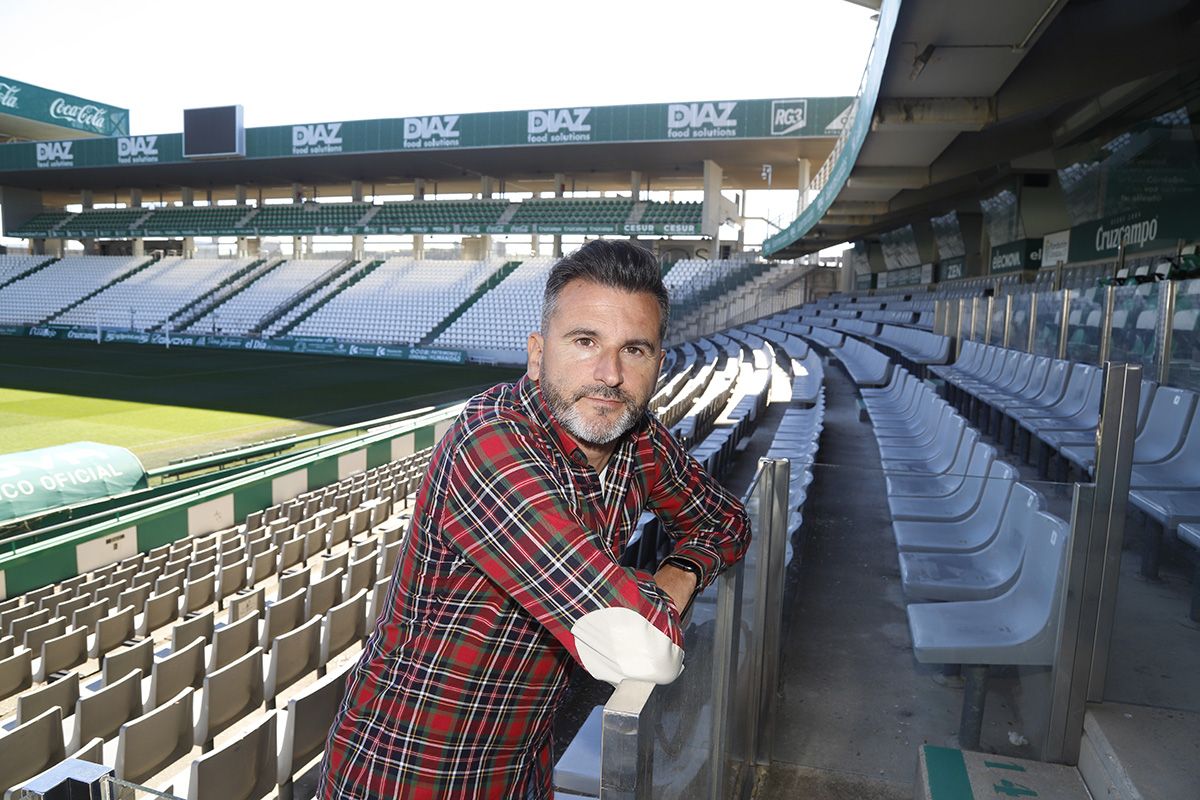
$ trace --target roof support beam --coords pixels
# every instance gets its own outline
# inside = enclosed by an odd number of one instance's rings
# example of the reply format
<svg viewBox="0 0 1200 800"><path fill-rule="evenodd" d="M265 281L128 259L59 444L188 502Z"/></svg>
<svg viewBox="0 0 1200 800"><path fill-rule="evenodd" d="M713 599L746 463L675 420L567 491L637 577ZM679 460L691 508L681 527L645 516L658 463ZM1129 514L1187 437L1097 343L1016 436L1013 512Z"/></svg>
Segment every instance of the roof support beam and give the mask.
<svg viewBox="0 0 1200 800"><path fill-rule="evenodd" d="M863 167L853 170L846 186L852 189L887 189L898 190L923 188L930 183L928 168L912 167Z"/></svg>
<svg viewBox="0 0 1200 800"><path fill-rule="evenodd" d="M977 131L996 121L995 103L991 98L971 97L955 97L951 98L884 98L879 100L876 106L872 126L872 131L909 130L915 129L945 131Z"/></svg>
<svg viewBox="0 0 1200 800"><path fill-rule="evenodd" d="M826 216L849 216L886 214L889 210L889 204L885 202L859 201L834 202L826 212Z"/></svg>

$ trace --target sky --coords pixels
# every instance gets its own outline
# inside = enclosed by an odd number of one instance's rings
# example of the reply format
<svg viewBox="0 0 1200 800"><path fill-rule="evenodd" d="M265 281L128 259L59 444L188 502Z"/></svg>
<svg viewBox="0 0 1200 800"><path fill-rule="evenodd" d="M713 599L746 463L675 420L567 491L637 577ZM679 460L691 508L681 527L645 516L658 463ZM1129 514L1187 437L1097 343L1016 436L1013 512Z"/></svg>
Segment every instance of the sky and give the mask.
<svg viewBox="0 0 1200 800"><path fill-rule="evenodd" d="M677 101L856 94L876 25L870 10L845 0L740 0L736 3L608 0L601 2L391 2L238 0L97 2L93 0L0 0L0 75L129 109L131 134L180 132L183 108L242 104L247 126L582 105L610 105ZM765 205L794 210L795 201L778 192Z"/></svg>

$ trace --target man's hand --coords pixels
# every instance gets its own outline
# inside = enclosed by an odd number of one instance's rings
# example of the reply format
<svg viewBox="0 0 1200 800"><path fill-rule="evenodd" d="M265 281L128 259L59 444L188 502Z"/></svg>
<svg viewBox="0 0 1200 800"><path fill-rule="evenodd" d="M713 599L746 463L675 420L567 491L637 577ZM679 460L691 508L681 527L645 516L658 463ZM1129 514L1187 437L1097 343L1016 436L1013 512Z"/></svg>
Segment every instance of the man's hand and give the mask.
<svg viewBox="0 0 1200 800"><path fill-rule="evenodd" d="M670 596L678 611L682 615L696 587L697 579L694 574L686 570L667 564L660 568L654 576L654 580L660 589Z"/></svg>

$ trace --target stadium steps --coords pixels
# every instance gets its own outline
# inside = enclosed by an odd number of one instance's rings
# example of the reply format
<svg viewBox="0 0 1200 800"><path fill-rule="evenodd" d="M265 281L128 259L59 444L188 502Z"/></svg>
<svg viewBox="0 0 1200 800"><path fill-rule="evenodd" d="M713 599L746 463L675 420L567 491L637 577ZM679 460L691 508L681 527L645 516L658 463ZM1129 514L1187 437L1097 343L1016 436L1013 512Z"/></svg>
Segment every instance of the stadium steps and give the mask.
<svg viewBox="0 0 1200 800"><path fill-rule="evenodd" d="M183 306L170 314L162 324L157 324L150 327L151 332L163 329L169 323L173 329L179 330L183 328L175 325L175 319L181 318L200 307L205 306L224 290L237 282L239 278L246 275L265 263L267 259L259 259L236 271L205 292L189 301Z"/></svg>
<svg viewBox="0 0 1200 800"><path fill-rule="evenodd" d="M235 228L239 230L245 229L249 227L249 223L253 220L258 213L260 209L259 207L254 207L236 223Z"/></svg>
<svg viewBox="0 0 1200 800"><path fill-rule="evenodd" d="M148 259L103 285L66 306L61 308L39 321L36 325L44 325L103 292L109 288L156 263L157 259L153 258Z"/></svg>
<svg viewBox="0 0 1200 800"><path fill-rule="evenodd" d="M363 217L359 219L356 225L361 226L368 226L383 207L382 205L372 205L371 207Z"/></svg>
<svg viewBox="0 0 1200 800"><path fill-rule="evenodd" d="M496 224L508 224L512 218L518 211L521 206L517 203L510 203L496 221Z"/></svg>
<svg viewBox="0 0 1200 800"><path fill-rule="evenodd" d="M284 259L277 257L273 259L255 261L248 267L236 273L227 280L196 300L194 304L181 310L178 319L168 318L175 330L185 330L205 315L234 296L266 274L284 263Z"/></svg>
<svg viewBox="0 0 1200 800"><path fill-rule="evenodd" d="M351 269L342 273L343 280L321 299L271 334L275 337L285 335L343 291L361 280L384 263L384 259L375 259L356 270ZM281 320L287 314L280 316Z"/></svg>
<svg viewBox="0 0 1200 800"><path fill-rule="evenodd" d="M509 261L504 264L475 289L460 305L453 310L426 335L417 343L422 346L429 345L469 309L476 302L516 269L523 262L519 261Z"/></svg>
<svg viewBox="0 0 1200 800"><path fill-rule="evenodd" d="M8 279L4 281L0 281L0 289L19 280L23 279L45 268L59 260L57 257L47 257L45 260L20 273L13 275Z"/></svg>
<svg viewBox="0 0 1200 800"><path fill-rule="evenodd" d="M625 224L638 224L641 220L646 211L648 206L645 202L640 201L635 203Z"/></svg>
<svg viewBox="0 0 1200 800"><path fill-rule="evenodd" d="M292 309L325 286L353 268L359 261L352 259L345 259L321 275L290 297L286 299L263 317L249 332L252 336L260 334L273 323L283 317Z"/></svg>

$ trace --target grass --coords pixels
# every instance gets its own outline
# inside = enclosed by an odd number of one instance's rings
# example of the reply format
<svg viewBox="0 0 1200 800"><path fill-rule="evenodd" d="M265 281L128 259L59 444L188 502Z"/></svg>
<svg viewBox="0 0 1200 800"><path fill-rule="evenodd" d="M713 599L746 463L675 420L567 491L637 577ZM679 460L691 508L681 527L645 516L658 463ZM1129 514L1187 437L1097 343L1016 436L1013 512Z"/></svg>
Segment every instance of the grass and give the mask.
<svg viewBox="0 0 1200 800"><path fill-rule="evenodd" d="M123 446L135 452L149 468L191 455L281 436L359 422L417 407L464 398L485 386L517 378L521 371L511 368L426 364L297 355L49 341L0 337L0 454L84 440Z"/></svg>

